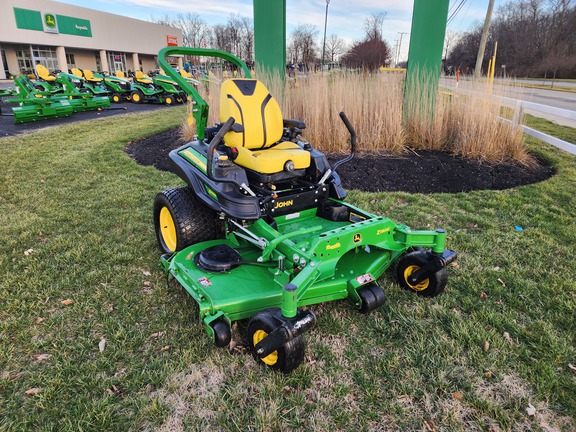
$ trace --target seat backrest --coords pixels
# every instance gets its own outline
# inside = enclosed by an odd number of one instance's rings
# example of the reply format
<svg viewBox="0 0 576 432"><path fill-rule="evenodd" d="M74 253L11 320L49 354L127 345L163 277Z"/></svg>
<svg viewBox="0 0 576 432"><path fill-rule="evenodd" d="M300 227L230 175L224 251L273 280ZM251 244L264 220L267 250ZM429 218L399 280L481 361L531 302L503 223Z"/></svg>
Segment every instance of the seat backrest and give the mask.
<svg viewBox="0 0 576 432"><path fill-rule="evenodd" d="M125 79L125 75L123 71L119 70L116 70L115 72L115 76L119 78Z"/></svg>
<svg viewBox="0 0 576 432"><path fill-rule="evenodd" d="M71 71L72 74L80 78L84 77L83 76L82 71L81 71L77 68L72 68Z"/></svg>
<svg viewBox="0 0 576 432"><path fill-rule="evenodd" d="M135 79L140 82L143 83L149 84L152 83L152 79L147 75L143 73L144 72L138 70L138 71L135 72Z"/></svg>
<svg viewBox="0 0 576 432"><path fill-rule="evenodd" d="M184 69L180 69L180 71L179 71L181 76L185 78L192 78L192 74L188 72L187 73Z"/></svg>
<svg viewBox="0 0 576 432"><path fill-rule="evenodd" d="M87 80L91 80L94 79L93 72L89 70L85 69L84 71L84 75Z"/></svg>
<svg viewBox="0 0 576 432"><path fill-rule="evenodd" d="M249 149L265 148L279 141L283 133L283 117L278 103L271 95L263 83L254 79L231 79L222 83L220 95L220 121L224 122L230 117L235 117L236 123L243 126L244 132L228 132L224 138L224 142L231 147L245 147Z"/></svg>
<svg viewBox="0 0 576 432"><path fill-rule="evenodd" d="M36 64L35 68L38 75L41 79L51 81L55 80L56 79L52 76L51 76L47 68L40 64Z"/></svg>

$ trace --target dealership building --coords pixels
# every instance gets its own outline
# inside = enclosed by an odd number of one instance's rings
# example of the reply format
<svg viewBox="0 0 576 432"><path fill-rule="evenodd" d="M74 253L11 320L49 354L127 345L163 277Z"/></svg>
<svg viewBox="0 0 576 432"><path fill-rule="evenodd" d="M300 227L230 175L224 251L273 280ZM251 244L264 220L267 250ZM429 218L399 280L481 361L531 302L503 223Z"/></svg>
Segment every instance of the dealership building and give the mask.
<svg viewBox="0 0 576 432"><path fill-rule="evenodd" d="M13 75L33 72L34 66L39 63L51 70L68 71L73 68L88 69L93 71L140 70L145 72L157 68L157 51L168 45L180 45L182 41L182 32L176 28L48 0L0 0L0 79L5 79ZM182 67L181 58L174 58L172 62L176 62Z"/></svg>

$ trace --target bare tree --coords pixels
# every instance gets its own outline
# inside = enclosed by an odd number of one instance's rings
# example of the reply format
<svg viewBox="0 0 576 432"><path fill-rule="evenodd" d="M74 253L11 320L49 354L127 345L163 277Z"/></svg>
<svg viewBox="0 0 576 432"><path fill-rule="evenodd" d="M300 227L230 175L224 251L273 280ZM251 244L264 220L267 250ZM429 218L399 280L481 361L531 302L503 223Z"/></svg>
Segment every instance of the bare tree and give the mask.
<svg viewBox="0 0 576 432"><path fill-rule="evenodd" d="M182 42L183 46L192 47L201 47L209 37L211 32L211 28L198 14L194 13L183 14L181 13L173 17L166 15L159 18L152 18L153 22L177 28L182 31L183 38Z"/></svg>
<svg viewBox="0 0 576 432"><path fill-rule="evenodd" d="M313 64L317 59L316 43L315 39L318 34L318 30L316 26L308 24L301 24L291 33L291 39L288 50L289 57L293 63L302 63L306 65Z"/></svg>
<svg viewBox="0 0 576 432"><path fill-rule="evenodd" d="M346 44L344 40L335 34L332 34L326 41L326 51L329 57L331 62L336 61L346 50Z"/></svg>
<svg viewBox="0 0 576 432"><path fill-rule="evenodd" d="M369 17L365 19L364 24L364 28L366 35L366 40L383 40L382 31L383 23L386 17L386 13L374 13Z"/></svg>
<svg viewBox="0 0 576 432"><path fill-rule="evenodd" d="M514 76L529 76L538 77L551 76L559 78L568 78L576 76L576 15L575 0L512 0L498 8L488 38L488 44L492 45L498 40L498 50L497 63L506 65L506 72ZM469 53L478 49L480 28L476 28L466 34L454 44L449 55L449 62L453 65L467 64ZM489 55L483 58L485 70Z"/></svg>

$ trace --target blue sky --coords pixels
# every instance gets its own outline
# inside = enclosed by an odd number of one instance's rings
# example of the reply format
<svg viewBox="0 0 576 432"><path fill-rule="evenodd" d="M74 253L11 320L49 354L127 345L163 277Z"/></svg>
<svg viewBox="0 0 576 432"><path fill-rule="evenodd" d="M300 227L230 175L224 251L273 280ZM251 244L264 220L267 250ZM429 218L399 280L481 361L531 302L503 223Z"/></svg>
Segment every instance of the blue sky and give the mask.
<svg viewBox="0 0 576 432"><path fill-rule="evenodd" d="M61 2L144 20L180 13L198 13L208 24L225 24L231 12L252 17L253 0L92 0L88 2L81 0L58 0ZM374 13L386 13L383 29L383 36L393 48L399 32L410 32L413 1L409 0L330 0L328 11L327 35L336 34L350 42L363 38L363 25L364 19ZM312 24L318 26L319 34L323 34L326 0L287 0L287 34L299 24ZM474 25L483 22L489 0L465 0L464 4L447 28L447 32L459 32L468 30ZM409 35L404 35L402 41L401 59L406 59L408 50ZM451 11L460 4L461 0L450 0ZM495 0L495 12L500 4L504 4L509 0Z"/></svg>

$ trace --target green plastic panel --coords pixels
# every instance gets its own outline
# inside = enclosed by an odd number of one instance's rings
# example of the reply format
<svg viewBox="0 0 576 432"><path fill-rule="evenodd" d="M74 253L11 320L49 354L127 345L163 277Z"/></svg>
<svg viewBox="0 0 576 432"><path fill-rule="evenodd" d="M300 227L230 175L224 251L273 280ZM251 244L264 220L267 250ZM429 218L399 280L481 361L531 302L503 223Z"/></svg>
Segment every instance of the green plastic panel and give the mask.
<svg viewBox="0 0 576 432"><path fill-rule="evenodd" d="M404 106L404 115L410 117L418 116L421 121L433 121L435 101L440 73L448 10L449 0L414 0L414 4L407 70Z"/></svg>
<svg viewBox="0 0 576 432"><path fill-rule="evenodd" d="M286 63L286 0L254 0L254 39L256 67L268 74L284 77Z"/></svg>
<svg viewBox="0 0 576 432"><path fill-rule="evenodd" d="M43 31L43 27L42 22L41 15L40 11L37 11L19 8L14 7L14 12L16 23L17 28L30 30Z"/></svg>

